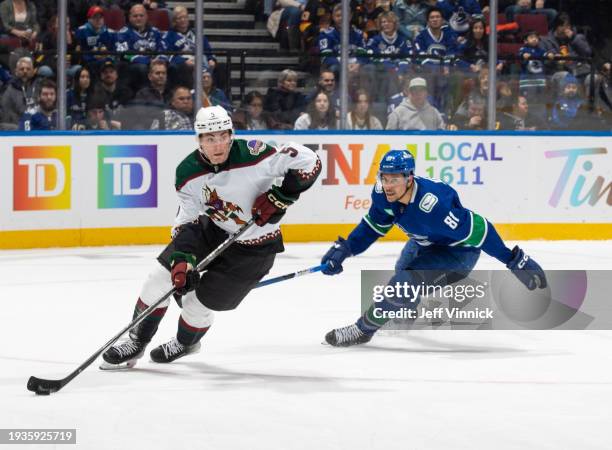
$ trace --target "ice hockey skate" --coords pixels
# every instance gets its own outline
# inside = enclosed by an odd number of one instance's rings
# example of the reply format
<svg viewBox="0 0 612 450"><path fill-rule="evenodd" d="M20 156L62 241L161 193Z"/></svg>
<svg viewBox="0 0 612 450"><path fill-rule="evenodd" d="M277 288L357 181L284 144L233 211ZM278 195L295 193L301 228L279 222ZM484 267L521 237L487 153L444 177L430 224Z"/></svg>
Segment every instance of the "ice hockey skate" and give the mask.
<svg viewBox="0 0 612 450"><path fill-rule="evenodd" d="M339 347L346 347L366 343L371 340L372 336L365 334L358 328L356 324L351 324L351 325L335 329L327 333L325 337L326 344Z"/></svg>
<svg viewBox="0 0 612 450"><path fill-rule="evenodd" d="M148 343L128 337L127 339L120 341L107 350L103 355L104 362L100 366L100 370L119 370L131 368L135 366L138 359L142 357L145 349Z"/></svg>
<svg viewBox="0 0 612 450"><path fill-rule="evenodd" d="M190 346L186 346L180 343L175 336L172 340L157 347L150 352L151 361L158 363L169 363L186 355L199 352L202 344L199 342Z"/></svg>

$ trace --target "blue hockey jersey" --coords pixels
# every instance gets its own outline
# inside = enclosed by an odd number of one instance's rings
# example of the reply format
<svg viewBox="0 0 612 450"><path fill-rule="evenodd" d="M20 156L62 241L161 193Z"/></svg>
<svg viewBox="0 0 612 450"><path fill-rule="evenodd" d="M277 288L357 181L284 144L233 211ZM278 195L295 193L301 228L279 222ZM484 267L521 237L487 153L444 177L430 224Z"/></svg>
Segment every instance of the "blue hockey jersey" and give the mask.
<svg viewBox="0 0 612 450"><path fill-rule="evenodd" d="M542 88L546 86L546 81L544 61L533 59L536 58L542 58L546 56L546 51L539 47L524 46L519 49L519 55L521 62L520 87L521 89L538 87ZM524 54L529 54L530 58L526 60L524 58Z"/></svg>
<svg viewBox="0 0 612 450"><path fill-rule="evenodd" d="M156 27L148 27L141 33L130 26L125 26L117 34L116 47L116 51L122 53L130 51L154 51L163 52L165 48L161 33ZM148 65L151 59L155 59L155 56L143 55L130 55L125 57L130 62ZM163 54L158 57L165 57Z"/></svg>
<svg viewBox="0 0 612 450"><path fill-rule="evenodd" d="M406 72L411 62L409 58L412 54L412 42L397 32L391 39L381 33L368 40L367 46L367 52L370 57L373 57L373 61L384 66L387 70L394 70L402 74ZM399 56L396 58L385 58L384 55L394 55Z"/></svg>
<svg viewBox="0 0 612 450"><path fill-rule="evenodd" d="M330 27L320 32L318 39L319 54L323 57L322 62L327 66L331 66L340 64L341 41L341 36L338 30L334 27ZM365 64L369 61L362 56L366 53L364 36L362 31L352 26L349 35L349 51L352 55L348 61Z"/></svg>
<svg viewBox="0 0 612 450"><path fill-rule="evenodd" d="M97 33L89 22L84 25L80 26L75 33L75 37L77 44L81 51L115 51L116 33L103 26ZM85 54L83 56L83 61L89 63L101 59L108 58L109 56Z"/></svg>
<svg viewBox="0 0 612 450"><path fill-rule="evenodd" d="M512 258L511 250L505 246L492 224L478 214L462 206L457 193L452 187L442 182L420 177L414 177L414 187L410 201L406 206L401 202L388 202L379 182L374 187L372 193L372 205L368 213L351 233L347 240L352 253L356 255L361 253L380 237L385 235L395 224L420 246L440 246L467 247L481 249L505 264Z"/></svg>
<svg viewBox="0 0 612 450"><path fill-rule="evenodd" d="M57 111L53 111L51 116L51 120L44 114L37 110L30 112L25 112L21 117L19 123L19 130L25 131L40 130L55 130L57 126Z"/></svg>
<svg viewBox="0 0 612 450"><path fill-rule="evenodd" d="M174 30L170 30L163 35L164 44L167 51L176 52L195 52L196 47L195 42L195 32L191 29L184 33L180 33ZM203 36L203 44L205 59L205 63L210 60L216 60L212 49L206 36ZM173 65L179 65L184 63L190 56L193 57L196 55L170 55L170 63Z"/></svg>
<svg viewBox="0 0 612 450"><path fill-rule="evenodd" d="M426 56L428 55L440 57L451 57L456 55L458 50L457 35L449 28L446 26L442 28L440 38L436 39L433 35L428 27L421 31L415 40L415 53L419 55ZM441 64L443 62L439 59L430 59L427 58L419 60L421 65Z"/></svg>

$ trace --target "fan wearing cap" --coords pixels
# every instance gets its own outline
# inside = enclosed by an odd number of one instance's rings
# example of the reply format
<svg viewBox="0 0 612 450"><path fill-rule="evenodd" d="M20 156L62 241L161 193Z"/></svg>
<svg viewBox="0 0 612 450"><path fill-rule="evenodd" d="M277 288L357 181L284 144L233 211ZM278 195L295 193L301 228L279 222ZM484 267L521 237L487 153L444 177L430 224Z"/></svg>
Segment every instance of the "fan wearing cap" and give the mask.
<svg viewBox="0 0 612 450"><path fill-rule="evenodd" d="M118 72L114 61L110 60L106 60L102 64L99 75L101 76L94 88L94 94L104 99L106 109L114 113L119 107L128 103L133 98L133 92L126 86L118 82Z"/></svg>
<svg viewBox="0 0 612 450"><path fill-rule="evenodd" d="M334 346L349 346L367 343L380 328L400 311L410 310L414 313L419 302L418 287L443 287L466 278L474 268L482 251L501 262L530 290L547 287L546 276L541 267L517 246L511 249L506 246L493 225L486 218L463 206L456 191L450 186L444 183L415 175L416 164L413 155L406 150L390 150L383 157L379 165L378 178L371 195L371 206L368 213L349 235L347 239L340 237L322 258L323 274L336 275L343 271L342 264L347 257L362 254L378 239L387 234L394 225L398 226L410 239L401 252L395 266L395 273L385 287L384 292L353 324L330 331L325 337L327 343ZM405 288L402 293L395 292L393 288L399 284ZM415 319L415 315L411 313L410 318Z"/></svg>
<svg viewBox="0 0 612 450"><path fill-rule="evenodd" d="M87 23L79 27L76 32L76 39L77 51L85 52L82 57L83 62L94 72L91 73L98 73L103 62L110 60L112 56L106 55L98 55L87 53L86 52L98 52L113 51L115 47L116 33L110 30L105 26L104 17L104 9L99 6L91 6L87 13Z"/></svg>
<svg viewBox="0 0 612 450"><path fill-rule="evenodd" d="M321 162L315 152L298 143L289 143L276 148L256 139L246 140L235 138L232 121L226 110L218 105L199 109L194 124L196 148L180 163L176 171L175 185L179 206L173 230L173 240L158 257L158 262L146 281L136 305L135 314L139 314L173 287L182 297L182 309L176 337L152 350L150 355L153 362L166 363L200 350L200 341L212 324L214 312L235 309L273 265L276 254L284 250L279 222L287 210L316 180L321 170ZM106 363L103 368L131 367L143 354L146 346L151 341L168 306L168 301L156 309L130 332L129 339L110 348L103 356ZM253 217L257 226L250 227L239 239L216 258L201 275L194 269L199 261L220 245L226 238L246 224Z"/></svg>
<svg viewBox="0 0 612 450"><path fill-rule="evenodd" d="M387 122L386 129L391 130L437 130L445 128L445 123L439 111L429 103L428 98L427 82L424 78L416 77L409 81L408 96L389 114Z"/></svg>

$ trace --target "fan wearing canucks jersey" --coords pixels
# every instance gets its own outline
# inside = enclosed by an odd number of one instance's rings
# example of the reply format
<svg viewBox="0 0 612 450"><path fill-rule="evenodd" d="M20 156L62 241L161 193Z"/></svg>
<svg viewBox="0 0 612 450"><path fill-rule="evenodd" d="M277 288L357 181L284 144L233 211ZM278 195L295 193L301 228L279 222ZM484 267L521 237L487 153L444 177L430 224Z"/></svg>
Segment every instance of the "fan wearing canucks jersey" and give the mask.
<svg viewBox="0 0 612 450"><path fill-rule="evenodd" d="M372 193L372 205L368 213L346 239L340 237L323 257L321 262L327 266L322 272L328 275L336 275L343 271L342 263L347 257L362 253L380 237L385 235L395 224L410 237L396 262L395 274L389 282L390 287L400 283L415 286L422 283L442 286L456 282L468 276L483 251L499 260L530 290L546 287L546 276L540 266L517 246L511 250L504 243L492 224L479 214L466 208L461 204L457 192L446 183L414 176L415 162L411 154L405 150L391 150L385 154L380 164L377 182ZM347 346L369 342L374 333L389 320L378 316L372 306L353 324L330 331L325 337L326 342L335 346ZM396 311L409 304L416 308L419 299L397 298L389 296L375 305L383 311Z"/></svg>
<svg viewBox="0 0 612 450"><path fill-rule="evenodd" d="M284 250L279 223L287 208L298 200L299 196L313 184L321 170L321 163L315 152L297 143L290 143L274 148L258 140L234 139L232 121L226 110L219 106L201 108L196 117L194 125L198 147L181 162L176 171L176 187L179 203L179 207L172 233L173 240L160 255L142 289L134 310L134 318L173 288L182 298L182 308L176 337L149 352L153 362L166 363L199 350L201 340L213 322L213 311L233 310L268 272L274 263L275 255ZM110 369L133 367L155 334L168 306L167 300L130 331L129 338L116 344L103 354L105 362L101 368ZM250 228L211 263L201 275L195 268L198 263L253 217L258 226Z"/></svg>

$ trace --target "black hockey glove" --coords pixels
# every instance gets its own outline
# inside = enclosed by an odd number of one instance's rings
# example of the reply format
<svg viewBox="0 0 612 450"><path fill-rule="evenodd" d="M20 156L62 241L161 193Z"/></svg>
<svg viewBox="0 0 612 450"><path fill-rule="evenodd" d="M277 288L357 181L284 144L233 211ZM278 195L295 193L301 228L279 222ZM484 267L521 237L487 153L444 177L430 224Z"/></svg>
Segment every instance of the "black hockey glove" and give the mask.
<svg viewBox="0 0 612 450"><path fill-rule="evenodd" d="M277 186L273 186L266 192L261 194L256 198L252 208L252 215L256 218L255 221L258 226L262 226L268 223L278 223L286 211L287 207L294 203L297 198L291 198L282 193Z"/></svg>
<svg viewBox="0 0 612 450"><path fill-rule="evenodd" d="M193 255L180 252L174 252L171 256L171 280L177 294L184 295L190 291L194 290L200 282L200 273L195 269L196 263L195 257Z"/></svg>
<svg viewBox="0 0 612 450"><path fill-rule="evenodd" d="M323 257L321 263L326 265L322 270L323 273L327 275L335 275L340 273L343 271L342 262L352 254L349 246L346 240L340 237L338 239Z"/></svg>
<svg viewBox="0 0 612 450"><path fill-rule="evenodd" d="M545 274L542 268L532 259L524 253L524 251L517 246L515 246L512 251L512 258L507 264L507 268L511 270L514 275L530 290L533 290L537 288L544 288L547 286L547 282Z"/></svg>

